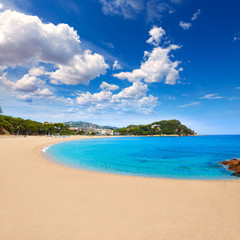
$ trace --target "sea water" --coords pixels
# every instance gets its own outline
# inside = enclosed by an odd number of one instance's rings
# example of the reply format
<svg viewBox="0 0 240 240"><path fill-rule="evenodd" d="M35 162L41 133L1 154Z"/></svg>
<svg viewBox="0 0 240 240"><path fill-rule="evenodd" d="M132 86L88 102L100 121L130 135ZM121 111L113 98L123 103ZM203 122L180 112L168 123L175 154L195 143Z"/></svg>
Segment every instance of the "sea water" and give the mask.
<svg viewBox="0 0 240 240"><path fill-rule="evenodd" d="M238 179L232 172L227 170L223 165L219 164L220 161L228 160L235 157L240 159L240 135L234 135L228 136L205 136L183 137L125 137L99 138L80 140L65 142L53 145L46 149L44 154L48 157L49 160L68 167L115 174L178 179L200 179L204 180L225 179Z"/></svg>

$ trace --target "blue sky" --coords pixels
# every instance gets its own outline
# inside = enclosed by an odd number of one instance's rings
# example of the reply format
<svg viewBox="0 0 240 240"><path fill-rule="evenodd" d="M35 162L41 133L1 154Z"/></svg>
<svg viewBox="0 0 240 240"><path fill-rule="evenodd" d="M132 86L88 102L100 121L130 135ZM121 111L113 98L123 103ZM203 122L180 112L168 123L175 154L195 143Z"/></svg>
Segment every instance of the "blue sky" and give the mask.
<svg viewBox="0 0 240 240"><path fill-rule="evenodd" d="M240 42L240 5L239 1L175 0L68 0L44 0L40 1L26 0L0 0L0 105L6 115L42 121L59 122L73 120L88 121L103 125L124 126L131 124L144 124L165 119L178 119L200 134L240 134L240 74L239 70Z"/></svg>

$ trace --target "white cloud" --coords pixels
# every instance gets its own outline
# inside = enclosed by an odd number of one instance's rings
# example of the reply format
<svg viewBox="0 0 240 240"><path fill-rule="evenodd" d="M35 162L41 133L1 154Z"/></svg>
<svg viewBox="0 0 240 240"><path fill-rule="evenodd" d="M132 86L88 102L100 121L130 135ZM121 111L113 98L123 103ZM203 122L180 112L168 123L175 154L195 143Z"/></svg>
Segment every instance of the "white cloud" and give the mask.
<svg viewBox="0 0 240 240"><path fill-rule="evenodd" d="M175 96L165 95L163 98L163 99L168 100L176 100L176 97Z"/></svg>
<svg viewBox="0 0 240 240"><path fill-rule="evenodd" d="M33 92L38 89L38 85L40 84L41 80L34 76L28 75L30 74L25 74L22 78L15 82L10 81L5 78L4 80L3 78L3 83L12 90L17 91L29 92Z"/></svg>
<svg viewBox="0 0 240 240"><path fill-rule="evenodd" d="M170 14L173 13L175 9L175 5L181 3L181 0L164 0L166 1L158 0L148 0L146 4L147 18L148 22L152 22L155 20L160 20L165 12Z"/></svg>
<svg viewBox="0 0 240 240"><path fill-rule="evenodd" d="M170 58L169 54L172 50L176 50L181 47L173 44L166 48L157 47L152 50L152 52L145 52L145 58L147 58L144 63L142 61L141 67L130 72L123 72L112 75L122 80L128 79L128 81L133 82L143 80L147 83L160 82L164 81L166 85L167 84L174 85L179 78L179 71L178 66L180 63L180 61L175 61L173 62Z"/></svg>
<svg viewBox="0 0 240 240"><path fill-rule="evenodd" d="M199 98L202 99L208 99L212 100L216 99L220 99L225 98L218 95L220 94L207 94L202 97Z"/></svg>
<svg viewBox="0 0 240 240"><path fill-rule="evenodd" d="M103 42L101 43L111 49L115 48L114 47L113 43L107 42Z"/></svg>
<svg viewBox="0 0 240 240"><path fill-rule="evenodd" d="M192 24L187 22L180 21L179 26L183 28L185 30L189 30Z"/></svg>
<svg viewBox="0 0 240 240"><path fill-rule="evenodd" d="M29 74L32 76L34 76L38 77L45 74L45 70L43 66L39 67L35 67L29 70Z"/></svg>
<svg viewBox="0 0 240 240"><path fill-rule="evenodd" d="M49 97L55 95L50 90L46 88L45 89L41 89L40 90L39 85L45 83L44 81L39 78L38 77L45 73L44 67L38 67L28 70L30 71L26 74L20 79L15 82L9 81L6 77L6 72L2 80L3 84L11 89L11 90L23 92L27 92L31 95L21 95L16 98L18 99L25 102L32 102L32 97L30 96Z"/></svg>
<svg viewBox="0 0 240 240"><path fill-rule="evenodd" d="M190 19L193 21L197 20L198 17L201 12L201 11L199 8L196 13L194 13L192 18Z"/></svg>
<svg viewBox="0 0 240 240"><path fill-rule="evenodd" d="M4 7L4 6L1 2L0 4L0 9L3 9Z"/></svg>
<svg viewBox="0 0 240 240"><path fill-rule="evenodd" d="M236 87L237 90L240 90L240 87Z"/></svg>
<svg viewBox="0 0 240 240"><path fill-rule="evenodd" d="M35 92L34 91L32 95L37 96L45 96L43 97L53 96L54 95L53 92L46 88L41 90L41 89L38 88Z"/></svg>
<svg viewBox="0 0 240 240"><path fill-rule="evenodd" d="M129 19L134 17L136 14L141 12L143 8L143 0L137 0L139 1L133 0L100 0L98 1L102 4L102 8L105 15L122 15L125 19Z"/></svg>
<svg viewBox="0 0 240 240"><path fill-rule="evenodd" d="M45 82L38 78L38 77L44 74L45 70L44 71L44 67L35 67L31 69L30 69L28 73L26 74L20 79L15 82L9 81L6 77L7 73L5 72L2 78L2 81L4 85L8 87L12 90L17 91L29 92L33 92L37 90L39 85Z"/></svg>
<svg viewBox="0 0 240 240"><path fill-rule="evenodd" d="M133 85L124 89L117 94L114 94L106 88L102 88L103 90L97 93L91 94L90 92L82 93L76 98L76 103L83 107L87 107L87 111L92 113L97 112L104 110L114 110L120 113L125 112L135 112L147 114L153 111L158 103L158 98L151 95L147 96L145 95L148 90L147 84L139 82L134 82Z"/></svg>
<svg viewBox="0 0 240 240"><path fill-rule="evenodd" d="M74 105L74 101L73 99L64 97L51 96L47 98L47 100L52 102L53 104L57 103L61 103L62 106L62 104L72 106Z"/></svg>
<svg viewBox="0 0 240 240"><path fill-rule="evenodd" d="M69 85L84 84L88 84L90 80L92 80L101 74L105 74L108 67L103 57L97 53L93 54L88 50L82 51L78 34L73 28L66 24L61 24L55 25L51 23L45 24L36 16L27 15L16 11L7 10L0 13L0 65L15 67L17 65L22 65L24 66L33 61L36 65L38 62L54 64L58 68L55 72L51 72L50 75L54 83L61 83ZM38 70L31 70L36 72Z"/></svg>
<svg viewBox="0 0 240 240"><path fill-rule="evenodd" d="M103 56L102 56L98 54L92 54L91 51L87 50L83 54L79 54L75 55L71 62L67 65L60 65L62 64L57 65L59 69L54 72L49 73L51 79L51 83L56 84L60 84L62 83L68 85L73 85L84 84L88 85L90 80L92 80L99 76L106 73L106 69L109 67L105 62Z"/></svg>
<svg viewBox="0 0 240 240"><path fill-rule="evenodd" d="M0 80L3 78L4 72L7 68L6 66L0 66Z"/></svg>
<svg viewBox="0 0 240 240"><path fill-rule="evenodd" d="M239 97L232 97L227 99L231 101L240 99Z"/></svg>
<svg viewBox="0 0 240 240"><path fill-rule="evenodd" d="M150 44L153 44L154 46L158 46L160 43L162 39L163 35L165 35L165 31L162 27L158 27L154 26L149 32L150 37L151 36L146 42Z"/></svg>
<svg viewBox="0 0 240 240"><path fill-rule="evenodd" d="M238 33L234 36L233 41L239 41L240 39L240 33Z"/></svg>
<svg viewBox="0 0 240 240"><path fill-rule="evenodd" d="M76 99L77 104L86 106L91 105L95 103L101 102L101 103L106 101L110 99L112 95L112 92L104 90L100 91L102 92L92 94L89 92L79 94L79 98L78 96Z"/></svg>
<svg viewBox="0 0 240 240"><path fill-rule="evenodd" d="M148 114L152 112L157 105L158 103L158 98L151 95L147 96L146 96L139 99L130 99L132 100L123 99L119 100L114 106L114 109L119 111L120 113L123 112L135 112L139 113Z"/></svg>
<svg viewBox="0 0 240 240"><path fill-rule="evenodd" d="M114 84L109 84L105 82L102 82L100 86L100 88L104 90L104 89L107 90L114 91L119 89L119 86L118 86Z"/></svg>
<svg viewBox="0 0 240 240"><path fill-rule="evenodd" d="M116 59L115 61L112 68L114 69L112 70L121 69L122 69L122 67L118 62Z"/></svg>
<svg viewBox="0 0 240 240"><path fill-rule="evenodd" d="M185 108L197 105L201 104L201 102L193 102L191 103L179 106L177 107L180 108Z"/></svg>
<svg viewBox="0 0 240 240"><path fill-rule="evenodd" d="M132 99L141 98L145 96L146 96L146 92L148 91L148 85L141 82L134 82L133 85L124 89L119 93L113 96L113 99Z"/></svg>
<svg viewBox="0 0 240 240"><path fill-rule="evenodd" d="M175 10L174 9L175 5L181 3L181 0L164 0L166 1L158 0L99 0L99 1L102 5L102 9L104 14L114 16L112 15L122 16L126 19L131 19L135 18L138 14L145 14L148 22L153 22L155 19L160 20L162 16L165 12L168 13Z"/></svg>
<svg viewBox="0 0 240 240"><path fill-rule="evenodd" d="M16 11L7 10L0 13L0 53L1 51L0 60L0 64L13 66L16 65L26 64L33 60L36 60L49 63L67 63L80 48L80 41L76 31L66 24L61 24L55 25L51 23L45 24L36 16L27 15Z"/></svg>
<svg viewBox="0 0 240 240"><path fill-rule="evenodd" d="M23 102L28 102L29 103L33 102L32 97L29 95L20 95L16 97L18 98L17 99Z"/></svg>

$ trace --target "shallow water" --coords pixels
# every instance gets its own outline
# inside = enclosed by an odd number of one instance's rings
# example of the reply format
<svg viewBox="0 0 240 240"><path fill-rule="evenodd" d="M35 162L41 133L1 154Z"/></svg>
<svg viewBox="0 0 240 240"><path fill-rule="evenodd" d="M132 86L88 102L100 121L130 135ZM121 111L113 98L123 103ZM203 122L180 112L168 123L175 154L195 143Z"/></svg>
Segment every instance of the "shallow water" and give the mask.
<svg viewBox="0 0 240 240"><path fill-rule="evenodd" d="M187 137L124 137L89 139L66 142L53 145L45 149L45 153L50 160L58 164L74 168L125 175L130 175L154 177L180 179L239 179L219 163L221 161L234 158L240 158L240 135L234 135L228 136L224 136L209 136Z"/></svg>

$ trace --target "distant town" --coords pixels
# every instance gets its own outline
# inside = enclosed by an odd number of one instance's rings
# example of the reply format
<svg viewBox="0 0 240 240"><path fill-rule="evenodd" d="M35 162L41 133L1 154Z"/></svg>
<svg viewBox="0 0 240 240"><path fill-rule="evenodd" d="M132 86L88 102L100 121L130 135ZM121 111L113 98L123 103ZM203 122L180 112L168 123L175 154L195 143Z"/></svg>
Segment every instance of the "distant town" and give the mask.
<svg viewBox="0 0 240 240"><path fill-rule="evenodd" d="M107 136L120 135L118 134L120 133L112 131L117 128L113 128L115 127L102 126L95 124L86 122L78 121L80 122L76 122L70 121L72 122L65 122L63 123L69 130L74 132L75 134L84 135L109 135ZM44 122L45 125L51 125L55 123Z"/></svg>

